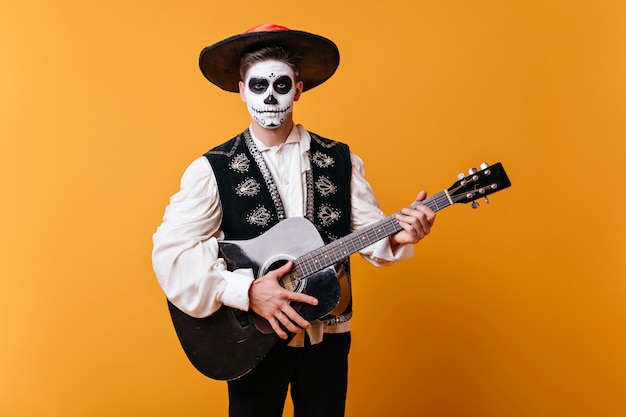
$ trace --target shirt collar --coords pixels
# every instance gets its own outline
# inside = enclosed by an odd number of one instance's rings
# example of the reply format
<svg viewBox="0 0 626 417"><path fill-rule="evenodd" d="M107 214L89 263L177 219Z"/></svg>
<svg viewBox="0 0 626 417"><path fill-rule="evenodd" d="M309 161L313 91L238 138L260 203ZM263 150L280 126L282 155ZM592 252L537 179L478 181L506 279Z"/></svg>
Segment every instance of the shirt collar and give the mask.
<svg viewBox="0 0 626 417"><path fill-rule="evenodd" d="M249 128L249 132L257 148L261 152L263 152L283 146L291 144L299 144L302 148L302 152L308 151L310 147L310 137L307 131L300 125L294 123L294 124L284 144L273 147L269 147L257 138L253 132L251 125Z"/></svg>

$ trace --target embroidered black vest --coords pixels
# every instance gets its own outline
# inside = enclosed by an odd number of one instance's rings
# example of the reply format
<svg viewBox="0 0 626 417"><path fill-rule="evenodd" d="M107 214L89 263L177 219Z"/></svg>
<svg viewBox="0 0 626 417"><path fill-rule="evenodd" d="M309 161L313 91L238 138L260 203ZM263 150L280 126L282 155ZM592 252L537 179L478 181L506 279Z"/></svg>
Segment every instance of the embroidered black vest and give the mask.
<svg viewBox="0 0 626 417"><path fill-rule="evenodd" d="M226 239L250 239L260 235L282 220L286 218L283 205L273 178L260 152L256 147L247 129L246 131L207 152L204 156L208 159L215 174L221 202L223 217L221 226ZM350 219L351 213L350 194L351 166L349 146L311 133L311 142L309 154L311 170L306 172L306 218L316 225L324 242L328 243L350 233ZM334 324L346 321L351 317L351 300L349 258L336 267L342 289L342 298L332 317L322 319L328 324Z"/></svg>

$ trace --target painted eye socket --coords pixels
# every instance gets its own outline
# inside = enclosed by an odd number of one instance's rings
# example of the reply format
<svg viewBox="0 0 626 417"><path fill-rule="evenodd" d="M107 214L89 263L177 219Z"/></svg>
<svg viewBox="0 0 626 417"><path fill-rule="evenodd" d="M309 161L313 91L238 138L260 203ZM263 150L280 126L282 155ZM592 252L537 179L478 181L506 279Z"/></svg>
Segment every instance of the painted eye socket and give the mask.
<svg viewBox="0 0 626 417"><path fill-rule="evenodd" d="M269 87L269 82L267 79L259 78L251 78L248 83L248 87L251 92L255 94L261 94L266 91Z"/></svg>
<svg viewBox="0 0 626 417"><path fill-rule="evenodd" d="M292 87L292 79L287 76L280 76L273 84L274 89L277 93L281 94L285 94L289 93Z"/></svg>

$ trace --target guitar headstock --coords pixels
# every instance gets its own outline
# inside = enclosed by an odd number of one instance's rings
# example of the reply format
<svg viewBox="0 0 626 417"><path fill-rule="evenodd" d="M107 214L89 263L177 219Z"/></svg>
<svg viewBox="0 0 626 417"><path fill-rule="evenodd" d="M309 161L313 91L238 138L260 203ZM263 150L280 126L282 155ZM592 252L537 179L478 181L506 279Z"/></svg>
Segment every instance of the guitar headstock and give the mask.
<svg viewBox="0 0 626 417"><path fill-rule="evenodd" d="M506 188L511 185L510 181L501 163L497 163L490 166L486 163L482 163L480 172L476 168L469 169L469 175L459 174L459 180L447 189L447 194L453 203L472 203L473 208L478 207L477 199L484 198L488 202L487 196Z"/></svg>

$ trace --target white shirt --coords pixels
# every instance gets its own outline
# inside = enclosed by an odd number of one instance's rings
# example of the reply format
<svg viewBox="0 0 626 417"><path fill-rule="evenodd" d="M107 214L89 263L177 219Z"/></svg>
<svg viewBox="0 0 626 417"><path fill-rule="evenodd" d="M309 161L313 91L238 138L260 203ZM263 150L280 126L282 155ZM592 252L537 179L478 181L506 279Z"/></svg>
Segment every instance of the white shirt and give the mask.
<svg viewBox="0 0 626 417"><path fill-rule="evenodd" d="M153 236L153 266L159 283L169 300L182 311L194 317L207 317L223 305L243 310L249 310L248 290L254 278L251 270L228 271L223 259L219 258L218 241L224 237L221 227L222 213L217 185L213 171L206 157L202 156L191 163L182 177L179 191L172 196L164 214L163 221ZM305 216L306 171L311 168L308 154L311 137L301 125L295 125L285 143L275 147L267 147L250 132L274 179L282 200L287 217ZM363 161L351 152L352 173L350 186L352 211L351 216L351 229L356 230L385 217L369 184L365 179ZM360 255L376 266L389 265L413 255L413 245L404 245L393 254L388 237L360 251ZM319 343L323 332L340 332L349 330L349 322L331 326L325 326L316 320L309 332L312 343Z"/></svg>

